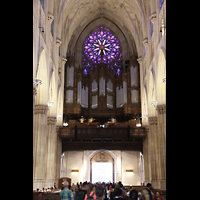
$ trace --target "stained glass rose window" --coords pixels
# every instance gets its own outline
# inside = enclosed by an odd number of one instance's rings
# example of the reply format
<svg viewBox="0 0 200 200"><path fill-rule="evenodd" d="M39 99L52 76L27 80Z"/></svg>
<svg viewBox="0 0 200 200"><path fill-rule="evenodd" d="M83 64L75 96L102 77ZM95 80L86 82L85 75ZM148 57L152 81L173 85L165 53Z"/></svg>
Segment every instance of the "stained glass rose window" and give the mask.
<svg viewBox="0 0 200 200"><path fill-rule="evenodd" d="M94 68L98 67L95 65L101 62L101 51L103 51L103 61L108 67L111 71L111 72L117 76L121 75L122 63L122 55L120 51L120 46L119 41L115 36L115 35L111 33L109 29L102 26L100 27L95 29L86 39L84 43L84 51L82 56L83 74L87 76L88 75L93 72Z"/></svg>

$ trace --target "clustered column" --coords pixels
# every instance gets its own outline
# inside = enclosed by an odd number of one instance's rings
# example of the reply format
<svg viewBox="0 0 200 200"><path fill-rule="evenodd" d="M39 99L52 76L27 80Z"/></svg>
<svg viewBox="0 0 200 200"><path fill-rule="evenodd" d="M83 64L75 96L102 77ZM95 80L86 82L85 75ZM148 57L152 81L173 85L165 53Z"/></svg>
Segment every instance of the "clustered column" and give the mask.
<svg viewBox="0 0 200 200"><path fill-rule="evenodd" d="M46 105L35 105L34 111L33 124L33 187L34 189L39 188L43 188L45 183L46 160L47 136L47 116L48 106Z"/></svg>
<svg viewBox="0 0 200 200"><path fill-rule="evenodd" d="M166 189L166 105L157 105L158 117L158 128L159 134L158 141L160 153L160 164L161 168L160 175L160 189Z"/></svg>
<svg viewBox="0 0 200 200"><path fill-rule="evenodd" d="M149 143L148 141L149 148L148 148L150 159L151 177L151 182L154 188L160 188L160 172L159 151L158 138L158 134L157 117L155 116L153 117L149 117Z"/></svg>
<svg viewBox="0 0 200 200"><path fill-rule="evenodd" d="M56 124L57 120L56 117L48 117L47 120L47 157L46 174L46 179L45 183L46 187L54 186L53 185L55 181L56 173L56 163L57 145L57 139Z"/></svg>

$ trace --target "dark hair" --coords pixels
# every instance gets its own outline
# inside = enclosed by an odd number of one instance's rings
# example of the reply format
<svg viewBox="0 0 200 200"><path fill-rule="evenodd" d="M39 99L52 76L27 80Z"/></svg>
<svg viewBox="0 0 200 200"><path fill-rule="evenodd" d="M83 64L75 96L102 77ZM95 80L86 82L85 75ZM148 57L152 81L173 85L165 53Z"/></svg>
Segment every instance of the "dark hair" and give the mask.
<svg viewBox="0 0 200 200"><path fill-rule="evenodd" d="M102 197L104 192L104 188L100 185L97 186L95 192L96 190L96 196L98 197Z"/></svg>
<svg viewBox="0 0 200 200"><path fill-rule="evenodd" d="M112 184L112 188L115 188L115 184Z"/></svg>
<svg viewBox="0 0 200 200"><path fill-rule="evenodd" d="M93 189L94 185L91 183L87 185L89 186L89 187L87 191L87 192L88 197Z"/></svg>
<svg viewBox="0 0 200 200"><path fill-rule="evenodd" d="M37 195L41 194L43 192L39 192Z"/></svg>
<svg viewBox="0 0 200 200"><path fill-rule="evenodd" d="M114 192L114 196L120 196L122 194L122 190L121 189L117 187L118 188L115 188Z"/></svg>
<svg viewBox="0 0 200 200"><path fill-rule="evenodd" d="M152 184L151 183L147 183L147 187L151 186Z"/></svg>

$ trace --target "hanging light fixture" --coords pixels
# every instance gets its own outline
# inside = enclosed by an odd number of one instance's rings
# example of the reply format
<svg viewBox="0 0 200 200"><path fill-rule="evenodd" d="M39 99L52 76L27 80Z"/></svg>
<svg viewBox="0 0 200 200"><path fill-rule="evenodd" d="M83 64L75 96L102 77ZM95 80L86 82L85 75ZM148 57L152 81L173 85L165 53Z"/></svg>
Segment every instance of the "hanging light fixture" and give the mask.
<svg viewBox="0 0 200 200"><path fill-rule="evenodd" d="M64 127L67 127L68 126L67 119L67 115L65 115L65 122L63 124Z"/></svg>

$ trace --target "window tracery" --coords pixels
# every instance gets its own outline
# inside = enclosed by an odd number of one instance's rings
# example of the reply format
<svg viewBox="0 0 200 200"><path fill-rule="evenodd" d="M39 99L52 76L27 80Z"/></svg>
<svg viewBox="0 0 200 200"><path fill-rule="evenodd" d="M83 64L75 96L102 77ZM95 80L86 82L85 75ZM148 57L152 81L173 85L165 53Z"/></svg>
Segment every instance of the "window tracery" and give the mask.
<svg viewBox="0 0 200 200"><path fill-rule="evenodd" d="M97 28L86 38L86 39L84 43L84 48L82 57L83 73L86 76L93 72L93 71L101 61L101 50L103 53L103 62L105 63L112 73L118 76L122 73L121 68L122 70L122 55L120 51L120 47L119 40L114 36L116 35L112 34L108 28L102 26Z"/></svg>

